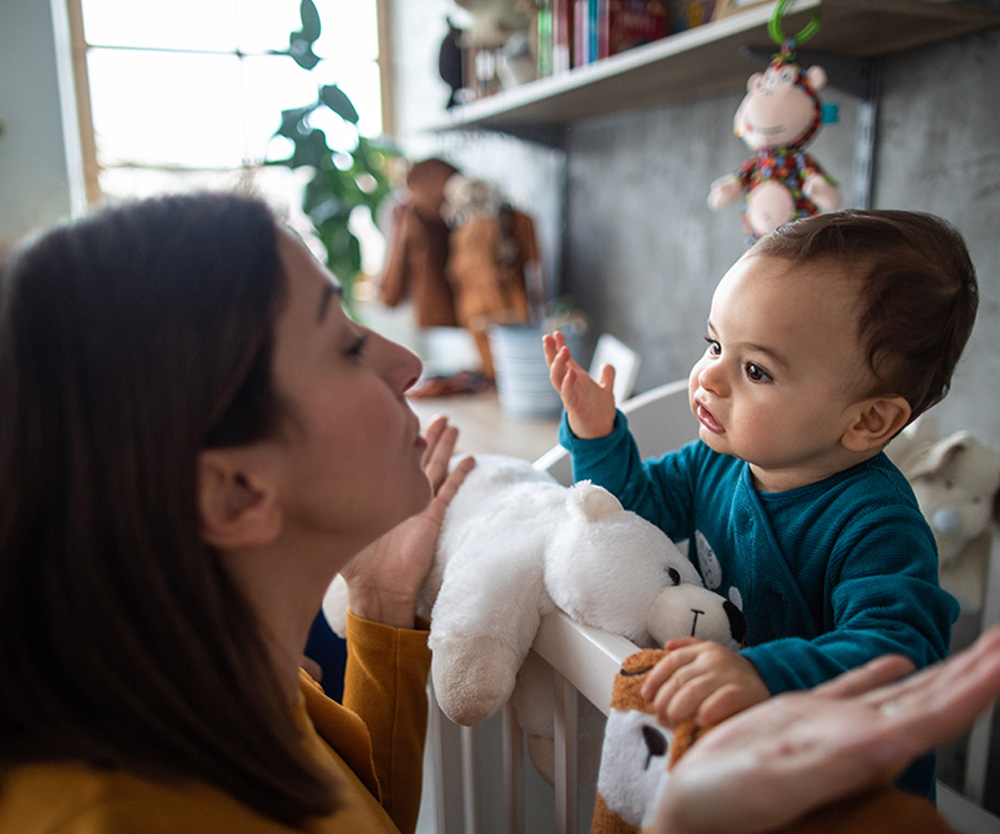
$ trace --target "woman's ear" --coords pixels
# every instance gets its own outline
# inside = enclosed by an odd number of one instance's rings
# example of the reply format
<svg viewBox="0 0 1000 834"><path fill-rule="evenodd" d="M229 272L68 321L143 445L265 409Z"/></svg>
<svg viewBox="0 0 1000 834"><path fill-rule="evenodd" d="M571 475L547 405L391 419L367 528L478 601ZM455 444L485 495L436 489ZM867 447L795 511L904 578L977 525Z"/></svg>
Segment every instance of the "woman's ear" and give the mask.
<svg viewBox="0 0 1000 834"><path fill-rule="evenodd" d="M841 443L847 450L855 452L863 452L884 447L907 423L911 413L911 408L906 398L896 395L865 399L856 406L852 422L842 436Z"/></svg>
<svg viewBox="0 0 1000 834"><path fill-rule="evenodd" d="M202 537L207 543L225 551L268 544L275 540L282 530L282 517L275 499L275 492L263 479L249 473L238 451L222 449L204 450L198 456L198 498Z"/></svg>

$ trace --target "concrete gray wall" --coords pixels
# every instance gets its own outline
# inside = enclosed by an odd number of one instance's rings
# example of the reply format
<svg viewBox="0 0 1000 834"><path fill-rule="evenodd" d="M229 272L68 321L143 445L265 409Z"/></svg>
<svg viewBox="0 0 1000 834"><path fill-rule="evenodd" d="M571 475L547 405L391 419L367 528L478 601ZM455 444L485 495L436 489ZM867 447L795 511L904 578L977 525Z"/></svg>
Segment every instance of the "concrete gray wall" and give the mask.
<svg viewBox="0 0 1000 834"><path fill-rule="evenodd" d="M729 127L743 91L696 101L580 121L569 133L563 168L550 150L509 138L438 136L420 131L441 109L448 93L437 75L437 51L445 31L444 16L456 9L446 0L398 0L393 5L397 120L404 145L422 154L440 151L459 163L473 158L471 172L494 177L513 193L530 195L526 206L546 235L556 235L545 251L563 286L593 318L593 332L610 331L642 354L638 390L685 375L700 351L713 286L743 250L737 206L713 214L704 202L712 179L734 170L748 155ZM1000 73L1000 30L881 59L882 85L873 207L925 210L952 220L966 237L980 277L982 299L978 323L947 400L935 409L942 431L967 428L1000 447L1000 410L993 381L1000 377L1000 146L1000 100L993 81ZM841 123L824 127L809 149L840 185L851 205L857 100L831 87L824 91L823 100L840 103ZM759 67L744 57L733 56L752 72Z"/></svg>

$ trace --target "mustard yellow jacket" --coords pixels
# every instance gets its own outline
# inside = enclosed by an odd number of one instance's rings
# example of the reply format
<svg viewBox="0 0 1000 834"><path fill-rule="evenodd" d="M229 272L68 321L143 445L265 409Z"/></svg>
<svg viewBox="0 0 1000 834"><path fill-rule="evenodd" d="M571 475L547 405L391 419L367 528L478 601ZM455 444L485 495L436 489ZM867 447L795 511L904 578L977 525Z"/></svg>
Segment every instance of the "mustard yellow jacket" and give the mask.
<svg viewBox="0 0 1000 834"><path fill-rule="evenodd" d="M391 628L349 616L348 633L349 652L343 706L326 697L319 686L304 671L300 672L300 697L292 712L307 751L331 771L344 807L328 817L314 820L305 830L313 834L342 834L346 832L412 832L416 824L421 788L422 757L427 717L426 682L430 659L426 631ZM188 834L288 834L292 830L262 816L216 788L200 783L164 784L123 772L104 772L82 763L24 765L7 774L0 785L0 831L21 834Z"/></svg>

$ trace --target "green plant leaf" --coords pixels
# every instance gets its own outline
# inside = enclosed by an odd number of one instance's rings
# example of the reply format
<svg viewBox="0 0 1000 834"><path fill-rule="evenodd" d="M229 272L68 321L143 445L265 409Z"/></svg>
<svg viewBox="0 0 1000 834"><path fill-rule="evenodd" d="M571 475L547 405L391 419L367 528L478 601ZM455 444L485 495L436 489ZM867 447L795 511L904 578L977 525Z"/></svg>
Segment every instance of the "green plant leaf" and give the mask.
<svg viewBox="0 0 1000 834"><path fill-rule="evenodd" d="M274 135L279 135L296 141L302 134L302 128L305 118L315 110L317 105L314 104L309 106L283 110L281 114L281 123Z"/></svg>
<svg viewBox="0 0 1000 834"><path fill-rule="evenodd" d="M294 149L291 157L278 163L294 169L301 166L311 166L317 168L323 167L328 163L330 152L326 142L325 134L320 129L310 129L306 134L298 133L290 137L294 144Z"/></svg>
<svg viewBox="0 0 1000 834"><path fill-rule="evenodd" d="M308 70L314 69L320 60L311 47L321 34L321 25L319 15L313 0L302 0L300 7L300 17L302 26L300 30L291 32L289 36L289 48L288 53L298 65Z"/></svg>
<svg viewBox="0 0 1000 834"><path fill-rule="evenodd" d="M331 270L341 281L353 279L361 269L361 256L360 243L349 229L346 222L341 222L340 218L332 218L316 227L320 237L327 249L328 255L327 265Z"/></svg>
<svg viewBox="0 0 1000 834"><path fill-rule="evenodd" d="M300 4L300 17L302 24L302 28L299 33L302 37L306 39L311 43L318 39L321 33L321 23L318 11L313 0L303 0Z"/></svg>
<svg viewBox="0 0 1000 834"><path fill-rule="evenodd" d="M314 68L319 62L320 58L314 53L310 42L302 38L297 38L293 37L290 41L290 44L288 53L298 65L305 69L310 70Z"/></svg>
<svg viewBox="0 0 1000 834"><path fill-rule="evenodd" d="M357 111L347 95L337 85L325 85L320 88L319 97L322 102L349 123L356 125L359 119Z"/></svg>

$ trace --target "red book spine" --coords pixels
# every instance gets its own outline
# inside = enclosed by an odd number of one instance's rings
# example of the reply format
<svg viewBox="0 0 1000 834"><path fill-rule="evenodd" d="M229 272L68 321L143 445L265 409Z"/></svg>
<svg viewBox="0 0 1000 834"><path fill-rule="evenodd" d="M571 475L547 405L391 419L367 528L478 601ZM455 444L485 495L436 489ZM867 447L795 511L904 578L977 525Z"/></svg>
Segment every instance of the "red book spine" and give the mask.
<svg viewBox="0 0 1000 834"><path fill-rule="evenodd" d="M659 39L670 33L669 15L666 3L653 0L607 0L608 6L607 24L608 34L608 54L612 55L630 48Z"/></svg>
<svg viewBox="0 0 1000 834"><path fill-rule="evenodd" d="M573 59L575 33L574 28L574 0L553 0L553 41L552 64L553 73L563 72L574 66Z"/></svg>

